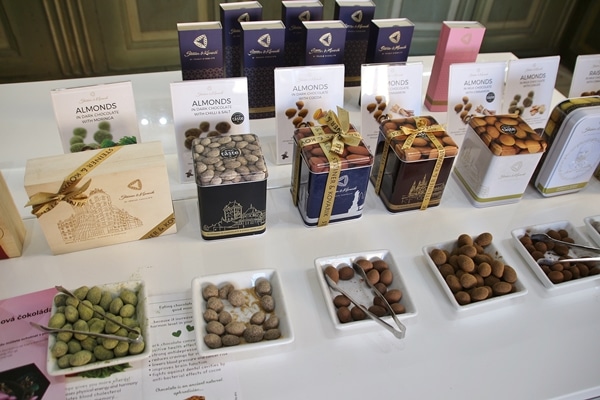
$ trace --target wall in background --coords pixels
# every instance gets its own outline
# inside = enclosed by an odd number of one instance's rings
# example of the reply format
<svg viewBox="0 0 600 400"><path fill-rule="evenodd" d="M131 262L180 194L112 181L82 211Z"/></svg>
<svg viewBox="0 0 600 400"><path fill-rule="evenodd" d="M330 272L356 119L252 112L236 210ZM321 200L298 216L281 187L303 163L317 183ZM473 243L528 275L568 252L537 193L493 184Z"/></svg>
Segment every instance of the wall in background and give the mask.
<svg viewBox="0 0 600 400"><path fill-rule="evenodd" d="M219 19L219 1L203 0L34 0L26 1L0 0L0 83L70 78L172 70L180 69L176 26L177 22L209 21ZM373 0L377 4L375 18L406 17L416 24L410 55L434 54L441 22L447 20L476 20L484 24L487 28L481 52L512 52L521 57L528 57L561 54L564 64L571 68L577 55L600 53L600 23L598 18L600 2L586 0ZM281 18L281 1L261 0L264 20ZM332 19L335 0L323 0L325 19Z"/></svg>

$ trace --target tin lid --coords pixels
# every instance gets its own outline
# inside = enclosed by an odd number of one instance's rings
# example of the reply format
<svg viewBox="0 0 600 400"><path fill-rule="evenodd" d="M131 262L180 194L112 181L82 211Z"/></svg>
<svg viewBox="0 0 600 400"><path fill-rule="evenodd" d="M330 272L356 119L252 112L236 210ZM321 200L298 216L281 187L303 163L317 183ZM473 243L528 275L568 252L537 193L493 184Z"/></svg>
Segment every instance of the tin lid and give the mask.
<svg viewBox="0 0 600 400"><path fill-rule="evenodd" d="M444 147L445 157L453 157L457 155L458 151L458 146L441 125L431 116L420 116L418 117L413 117L394 119L382 121L380 125L380 132L386 139L390 140L390 147L399 159L408 162L413 162L429 160L434 160L438 158L438 148L431 138L432 135L439 144Z"/></svg>
<svg viewBox="0 0 600 400"><path fill-rule="evenodd" d="M540 172L536 179L536 185L541 182L545 188L562 186L566 187L570 184L589 181L596 167L600 161L600 113L598 108L590 107L576 109L569 113L555 135L554 143L549 148L545 157L540 163Z"/></svg>
<svg viewBox="0 0 600 400"><path fill-rule="evenodd" d="M373 156L365 145L362 139L357 146L344 145L344 152L339 156L342 169L358 168L372 165L373 161ZM319 143L312 143L306 145L301 148L301 154L304 161L308 166L311 172L316 173L327 173L330 169L330 162ZM301 139L314 136L314 133L310 127L303 127L295 129L294 136L295 146L298 146L298 143ZM331 133L330 127L324 126L323 127L325 133ZM351 123L349 132L356 132L355 128Z"/></svg>
<svg viewBox="0 0 600 400"><path fill-rule="evenodd" d="M495 156L510 156L526 154L542 153L546 150L547 144L543 137L534 130L519 116L515 114L505 114L501 115L478 116L470 118L469 127L483 142Z"/></svg>
<svg viewBox="0 0 600 400"><path fill-rule="evenodd" d="M260 181L266 179L268 174L261 147L257 136L253 134L239 134L223 135L196 138L192 144L192 153L197 186L211 186Z"/></svg>

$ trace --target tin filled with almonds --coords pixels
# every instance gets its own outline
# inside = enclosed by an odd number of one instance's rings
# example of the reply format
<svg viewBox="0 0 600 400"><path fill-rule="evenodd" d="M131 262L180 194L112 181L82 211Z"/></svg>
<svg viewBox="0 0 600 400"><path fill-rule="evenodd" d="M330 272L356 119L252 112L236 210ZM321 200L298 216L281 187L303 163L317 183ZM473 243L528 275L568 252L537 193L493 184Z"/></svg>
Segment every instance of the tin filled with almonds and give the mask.
<svg viewBox="0 0 600 400"><path fill-rule="evenodd" d="M458 152L458 147L454 141L432 116L428 116L412 117L381 121L379 135L371 178L375 191L382 200L389 212L396 212L426 208L439 205L455 158Z"/></svg>
<svg viewBox="0 0 600 400"><path fill-rule="evenodd" d="M313 116L321 125L296 129L294 135L294 156L292 168L291 192L294 203L298 208L304 223L308 226L323 226L333 222L358 218L362 215L373 158L355 127L349 123L348 112L338 107L337 115L332 111L325 112L320 109L315 112Z"/></svg>
<svg viewBox="0 0 600 400"><path fill-rule="evenodd" d="M521 199L530 179L546 148L547 144L543 137L531 128L520 116L513 114L474 117L470 120L460 154L457 159L454 169L455 176L459 182L461 188L472 204L478 207L483 207L513 203Z"/></svg>
<svg viewBox="0 0 600 400"><path fill-rule="evenodd" d="M261 147L257 136L253 134L223 134L214 136L197 138L193 141L192 151L198 196L199 213L202 237L207 240L241 236L263 233L266 229L266 202L267 170Z"/></svg>

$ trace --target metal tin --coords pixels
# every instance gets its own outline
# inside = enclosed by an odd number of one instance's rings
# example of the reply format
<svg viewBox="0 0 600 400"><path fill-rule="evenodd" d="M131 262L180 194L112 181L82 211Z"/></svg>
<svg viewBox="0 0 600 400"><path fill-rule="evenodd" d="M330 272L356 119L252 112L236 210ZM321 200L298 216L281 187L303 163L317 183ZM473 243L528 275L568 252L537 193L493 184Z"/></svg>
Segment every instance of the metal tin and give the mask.
<svg viewBox="0 0 600 400"><path fill-rule="evenodd" d="M339 178L333 184L334 188L328 189L327 182L331 171L330 163L324 154L319 144L311 144L298 149L299 140L314 135L310 127L297 128L294 135L294 149L292 193L304 223L308 226L321 226L332 222L336 222L358 218L361 216L366 197L370 173L373 161L373 157L362 141L358 146L345 146L344 155L340 156L341 160L341 168ZM351 126L349 132L356 132L355 128ZM325 210L326 208L328 217L324 217ZM330 132L328 127L324 127L326 132Z"/></svg>
<svg viewBox="0 0 600 400"><path fill-rule="evenodd" d="M547 146L545 140L517 115L513 114L485 116L471 118L462 146L454 168L454 175L459 180L459 185L471 203L477 207L485 207L518 202L522 197L540 159Z"/></svg>
<svg viewBox="0 0 600 400"><path fill-rule="evenodd" d="M202 237L207 240L250 235L262 233L266 230L266 203L267 171L261 147L256 134L235 134L199 138L194 140L192 148L198 196L199 213Z"/></svg>
<svg viewBox="0 0 600 400"><path fill-rule="evenodd" d="M397 212L426 208L439 205L459 147L433 117L426 116L388 120L381 123L371 180L378 194L388 211ZM439 159L438 146L444 147L444 152Z"/></svg>
<svg viewBox="0 0 600 400"><path fill-rule="evenodd" d="M540 162L534 176L534 185L541 194L547 197L576 192L584 188L588 183L600 162L600 96L567 99L555 107L545 128L543 134L548 143L548 150Z"/></svg>

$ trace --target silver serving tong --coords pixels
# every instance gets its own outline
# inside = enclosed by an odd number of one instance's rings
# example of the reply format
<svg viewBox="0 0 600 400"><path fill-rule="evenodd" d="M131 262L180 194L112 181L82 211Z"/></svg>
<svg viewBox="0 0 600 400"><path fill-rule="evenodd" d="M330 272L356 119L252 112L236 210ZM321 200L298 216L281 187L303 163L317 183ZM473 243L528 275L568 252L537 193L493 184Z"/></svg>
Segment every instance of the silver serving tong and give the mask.
<svg viewBox="0 0 600 400"><path fill-rule="evenodd" d="M352 266L355 271L361 276L367 285L375 295L379 297L384 305L387 311L392 317L403 337L405 336L406 328L404 324L399 320L396 314L389 303L385 297L369 280L364 270L356 262L352 262Z"/></svg>
<svg viewBox="0 0 600 400"><path fill-rule="evenodd" d="M541 265L546 265L551 266L558 263L567 262L600 262L600 257L586 257L588 258L583 257L585 258L567 258L559 259L543 258L536 260L537 263Z"/></svg>
<svg viewBox="0 0 600 400"><path fill-rule="evenodd" d="M597 253L600 253L600 248L567 242L555 239L544 233L539 233L537 234L533 234L529 237L535 241L552 241L552 242L565 245L569 247L578 248Z"/></svg>
<svg viewBox="0 0 600 400"><path fill-rule="evenodd" d="M331 288L347 297L354 305L358 307L370 318L382 326L393 334L396 338L401 339L404 337L404 331L397 330L392 326L371 312L364 306L350 296L348 292L339 287L327 274L324 274L326 281Z"/></svg>
<svg viewBox="0 0 600 400"><path fill-rule="evenodd" d="M30 325L43 332L48 333L54 333L67 332L71 333L103 338L110 339L115 339L120 341L124 341L130 343L142 343L143 339L142 335L137 332L138 336L135 338L120 336L112 334L106 334L84 331L75 330L71 329L53 328L35 323L35 322L30 321Z"/></svg>
<svg viewBox="0 0 600 400"><path fill-rule="evenodd" d="M73 298L78 300L80 304L91 310L102 318L108 320L132 333L138 335L134 338L125 337L111 334L105 334L90 332L67 329L52 328L35 323L29 322L32 326L46 333L69 332L77 334L114 339L131 343L139 343L143 341L143 337L140 332L110 317L104 313L98 311L84 302L80 301L78 297L73 293L67 289L59 285L55 286L56 290Z"/></svg>
<svg viewBox="0 0 600 400"><path fill-rule="evenodd" d="M573 243L563 241L555 239L544 233L539 233L537 234L533 234L530 236L532 240L537 241L550 241L559 244L565 245L569 247L581 249L596 253L600 253L600 248ZM592 257L570 258L557 259L545 257L546 258L541 258L535 261L540 265L546 265L551 266L558 263L565 262L596 262L600 261L600 257Z"/></svg>

